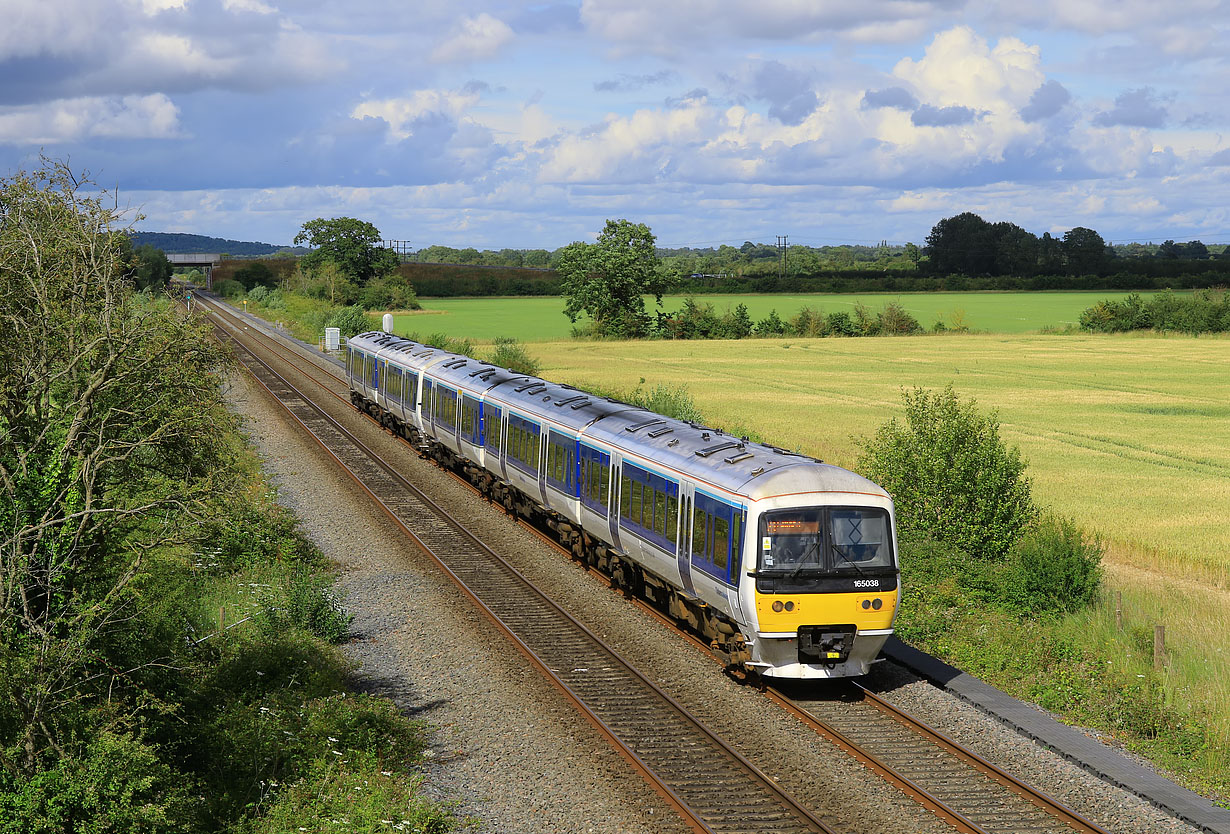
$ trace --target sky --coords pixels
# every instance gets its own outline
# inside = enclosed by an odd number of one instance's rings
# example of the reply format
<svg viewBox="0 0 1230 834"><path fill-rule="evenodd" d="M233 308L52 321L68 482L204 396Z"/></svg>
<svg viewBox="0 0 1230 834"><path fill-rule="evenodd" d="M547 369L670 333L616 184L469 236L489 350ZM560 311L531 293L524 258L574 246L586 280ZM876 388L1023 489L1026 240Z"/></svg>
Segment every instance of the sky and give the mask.
<svg viewBox="0 0 1230 834"><path fill-rule="evenodd" d="M586 0L553 3L477 0L0 0L0 177L38 167L40 154L66 162L115 194L137 229L289 244L305 222L318 217L357 216L412 247L547 248L596 237L608 217L648 223L662 247L738 245L747 240L812 245L922 242L936 221L967 210L1039 233L1087 226L1112 242L1179 240L1230 244L1230 0L1039 0L995 3L955 0Z"/></svg>

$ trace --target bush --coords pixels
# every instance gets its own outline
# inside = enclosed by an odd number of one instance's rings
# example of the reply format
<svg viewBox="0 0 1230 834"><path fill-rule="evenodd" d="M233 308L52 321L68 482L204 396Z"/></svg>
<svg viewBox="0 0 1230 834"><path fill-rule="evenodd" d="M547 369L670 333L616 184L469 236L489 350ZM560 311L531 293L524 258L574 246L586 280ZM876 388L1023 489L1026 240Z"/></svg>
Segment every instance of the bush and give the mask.
<svg viewBox="0 0 1230 834"><path fill-rule="evenodd" d="M345 612L340 600L330 587L330 576L304 570L299 570L292 574L287 589L287 603L285 616L290 622L323 640L333 643L342 641L353 618Z"/></svg>
<svg viewBox="0 0 1230 834"><path fill-rule="evenodd" d="M1037 514L1019 450L1005 446L999 435L999 425L995 415L980 415L973 400L963 404L950 386L936 394L920 388L902 393L906 412L904 424L893 418L870 439L864 440L859 462L863 472L893 495L898 523L903 530L954 544L977 559L1002 559Z"/></svg>
<svg viewBox="0 0 1230 834"><path fill-rule="evenodd" d="M73 831L82 834L153 834L186 830L190 816L187 789L182 776L160 759L155 749L129 735L103 731L92 737L80 752L70 752L29 779L13 778L0 769L0 834L56 834Z"/></svg>
<svg viewBox="0 0 1230 834"><path fill-rule="evenodd" d="M273 287L277 285L278 279L268 266L259 262L252 262L234 272L233 279L241 283L249 290L259 287Z"/></svg>
<svg viewBox="0 0 1230 834"><path fill-rule="evenodd" d="M213 282L213 291L218 295L225 298L237 298L242 297L245 293L244 285L240 282L232 279Z"/></svg>
<svg viewBox="0 0 1230 834"><path fill-rule="evenodd" d="M496 365L530 376L539 376L540 364L527 353L525 347L512 338L506 337L500 337L495 340L495 347L488 361Z"/></svg>
<svg viewBox="0 0 1230 834"><path fill-rule="evenodd" d="M1085 533L1070 520L1046 515L1016 542L1008 558L1002 584L1004 601L1011 607L1022 613L1036 615L1074 612L1090 606L1097 600L1101 577L1101 558L1103 549L1099 540L1086 538Z"/></svg>
<svg viewBox="0 0 1230 834"><path fill-rule="evenodd" d="M421 308L414 290L408 283L398 277L388 277L373 280L358 291L358 303L368 310L417 310Z"/></svg>
<svg viewBox="0 0 1230 834"><path fill-rule="evenodd" d="M335 327L339 328L343 337L347 338L363 332L379 329L374 317L367 314L361 305L357 304L341 308L332 313L325 322L325 327Z"/></svg>

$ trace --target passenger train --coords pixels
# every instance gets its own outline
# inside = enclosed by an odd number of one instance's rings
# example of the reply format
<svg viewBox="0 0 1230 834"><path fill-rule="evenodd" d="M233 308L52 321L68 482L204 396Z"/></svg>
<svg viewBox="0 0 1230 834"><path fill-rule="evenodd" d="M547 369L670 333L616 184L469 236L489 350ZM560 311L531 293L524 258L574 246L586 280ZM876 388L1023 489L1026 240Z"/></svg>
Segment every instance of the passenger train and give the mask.
<svg viewBox="0 0 1230 834"><path fill-rule="evenodd" d="M510 512L547 525L576 558L606 572L614 585L642 597L704 637L733 674L802 679L865 675L891 631L900 596L893 504L884 489L852 472L812 459L381 332L367 332L347 341L347 371L352 403L430 456L464 474L489 498Z"/></svg>

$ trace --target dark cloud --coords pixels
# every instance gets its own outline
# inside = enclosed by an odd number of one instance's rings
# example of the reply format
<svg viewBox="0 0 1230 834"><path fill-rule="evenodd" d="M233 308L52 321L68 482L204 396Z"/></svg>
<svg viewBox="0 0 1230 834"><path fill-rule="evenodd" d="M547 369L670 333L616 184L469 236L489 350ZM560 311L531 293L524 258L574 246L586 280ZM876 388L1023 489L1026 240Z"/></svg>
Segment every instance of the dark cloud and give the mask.
<svg viewBox="0 0 1230 834"><path fill-rule="evenodd" d="M819 100L813 88L812 80L809 74L777 61L770 61L761 65L753 78L754 95L758 98L769 102L769 115L788 125L798 125L818 107Z"/></svg>
<svg viewBox="0 0 1230 834"><path fill-rule="evenodd" d="M1093 123L1098 126L1162 127L1165 123L1168 113L1162 101L1152 88L1146 87L1127 91L1116 97L1115 106L1110 110L1101 112L1094 117Z"/></svg>
<svg viewBox="0 0 1230 834"><path fill-rule="evenodd" d="M916 126L928 126L943 127L970 123L978 117L978 112L968 107L960 106L936 107L931 105L923 104L911 116L912 123Z"/></svg>
<svg viewBox="0 0 1230 834"><path fill-rule="evenodd" d="M876 91L869 90L865 92L861 105L862 109L882 108L889 107L904 110L914 110L918 105L917 99L906 89L899 87L892 87Z"/></svg>
<svg viewBox="0 0 1230 834"><path fill-rule="evenodd" d="M1045 83L1034 91L1029 102L1020 112L1022 119L1028 122L1035 122L1053 116L1071 101L1071 94L1057 81L1052 80Z"/></svg>
<svg viewBox="0 0 1230 834"><path fill-rule="evenodd" d="M475 79L465 83L461 89L465 92L470 93L485 93L491 90L490 85L486 82Z"/></svg>
<svg viewBox="0 0 1230 834"><path fill-rule="evenodd" d="M677 78L677 73L670 70L663 70L656 73L639 75L622 75L618 78L597 82L593 85L596 92L625 92L638 90L648 86L669 83Z"/></svg>
<svg viewBox="0 0 1230 834"><path fill-rule="evenodd" d="M1212 154L1205 164L1210 167L1215 167L1230 166L1230 147Z"/></svg>

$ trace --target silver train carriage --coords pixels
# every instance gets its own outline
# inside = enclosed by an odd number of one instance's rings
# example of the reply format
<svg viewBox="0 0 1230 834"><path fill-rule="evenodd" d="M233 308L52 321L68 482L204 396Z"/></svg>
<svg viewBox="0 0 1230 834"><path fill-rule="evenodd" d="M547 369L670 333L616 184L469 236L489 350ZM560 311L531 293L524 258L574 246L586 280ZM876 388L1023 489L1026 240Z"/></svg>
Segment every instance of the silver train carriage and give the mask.
<svg viewBox="0 0 1230 834"><path fill-rule="evenodd" d="M380 332L368 332L348 340L348 375L352 402L432 456L463 471L477 487L512 512L546 521L575 556L605 571L625 589L640 594L704 636L732 670L783 678L827 678L866 674L892 629L900 594L892 500L884 490L857 474L807 457L746 440Z"/></svg>

